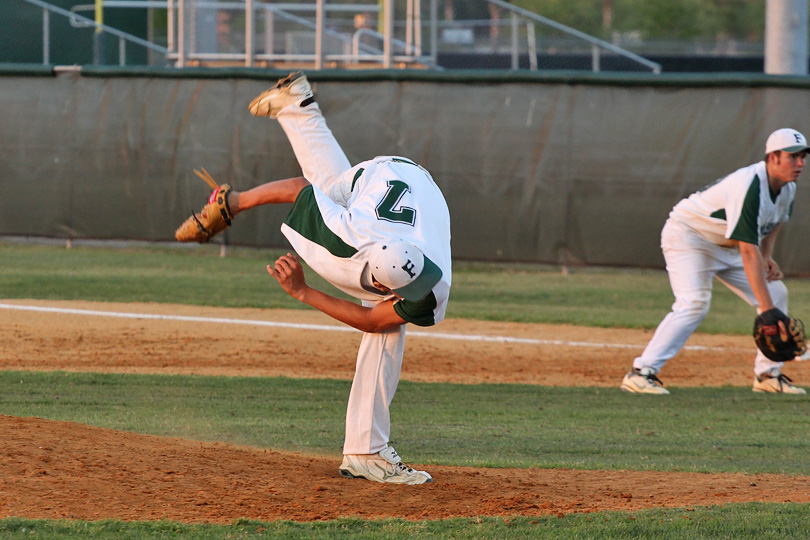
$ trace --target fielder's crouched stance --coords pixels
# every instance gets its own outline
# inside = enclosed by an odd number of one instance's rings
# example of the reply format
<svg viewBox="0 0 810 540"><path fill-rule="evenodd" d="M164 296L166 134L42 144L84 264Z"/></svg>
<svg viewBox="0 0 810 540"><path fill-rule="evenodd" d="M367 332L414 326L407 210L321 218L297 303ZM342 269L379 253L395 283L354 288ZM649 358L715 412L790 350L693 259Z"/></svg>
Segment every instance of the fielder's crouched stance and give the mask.
<svg viewBox="0 0 810 540"><path fill-rule="evenodd" d="M352 167L326 124L306 77L299 72L285 78L250 102L250 113L277 119L287 135L304 176L270 182L244 192L235 192L229 185L217 186L202 213L191 217L175 232L178 241L207 241L211 235L226 228L239 212L265 204L294 203L281 229L299 256L315 271L342 291L362 301L359 305L308 287L298 257L288 253L266 268L289 295L364 333L358 352L356 370L348 403L343 461L339 470L344 477L403 484L419 484L433 481L430 474L405 466L393 447L389 447L390 423L389 408L400 378L407 322L428 327L444 319L451 283L450 219L448 209L440 189L426 170L409 159L392 156L378 157Z"/></svg>
<svg viewBox="0 0 810 540"><path fill-rule="evenodd" d="M806 351L803 324L788 316L788 297L781 270L772 257L776 237L782 223L790 218L797 185L809 149L805 137L796 130L785 128L773 132L766 141L764 160L740 169L682 200L673 208L662 231L661 244L672 289L676 299L671 311L660 324L640 357L634 359L632 370L623 379L621 389L635 393L668 394L657 375L669 359L680 350L708 313L712 292L712 282L715 277L757 310L753 334L758 348L754 364L753 391L804 395L805 390L794 385L781 371L782 362L792 360Z"/></svg>

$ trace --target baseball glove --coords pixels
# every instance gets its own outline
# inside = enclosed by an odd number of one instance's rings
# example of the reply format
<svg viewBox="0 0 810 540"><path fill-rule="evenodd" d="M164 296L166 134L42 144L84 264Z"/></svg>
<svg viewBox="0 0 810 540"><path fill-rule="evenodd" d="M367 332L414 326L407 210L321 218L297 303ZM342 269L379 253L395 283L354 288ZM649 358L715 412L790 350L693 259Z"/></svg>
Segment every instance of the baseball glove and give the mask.
<svg viewBox="0 0 810 540"><path fill-rule="evenodd" d="M807 350L805 330L801 320L788 316L775 307L758 315L755 320L753 335L757 346L762 353L772 361L783 362L794 360L797 356L801 356Z"/></svg>
<svg viewBox="0 0 810 540"><path fill-rule="evenodd" d="M213 189L207 203L198 216L194 212L176 229L175 236L179 242L194 242L205 243L213 236L231 226L233 215L227 201L229 193L234 189L228 184L218 185L203 168L201 172L193 171Z"/></svg>

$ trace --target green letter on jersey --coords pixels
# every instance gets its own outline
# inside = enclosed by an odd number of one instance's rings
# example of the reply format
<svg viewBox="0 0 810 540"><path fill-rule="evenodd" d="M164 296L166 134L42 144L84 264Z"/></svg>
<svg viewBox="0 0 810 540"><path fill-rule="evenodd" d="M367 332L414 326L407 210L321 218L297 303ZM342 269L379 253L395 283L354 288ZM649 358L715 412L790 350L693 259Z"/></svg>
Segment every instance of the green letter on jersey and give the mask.
<svg viewBox="0 0 810 540"><path fill-rule="evenodd" d="M398 180L387 180L388 190L382 201L377 205L376 209L377 219L414 225L416 212L413 208L407 207L396 208L405 192L410 192L410 187L405 182Z"/></svg>

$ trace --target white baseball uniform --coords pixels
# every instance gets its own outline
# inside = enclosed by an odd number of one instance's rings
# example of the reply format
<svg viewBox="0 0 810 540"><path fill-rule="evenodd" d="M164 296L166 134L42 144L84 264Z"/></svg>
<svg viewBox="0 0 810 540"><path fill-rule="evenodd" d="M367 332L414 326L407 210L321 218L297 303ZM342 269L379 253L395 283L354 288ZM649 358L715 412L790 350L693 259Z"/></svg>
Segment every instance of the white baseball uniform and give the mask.
<svg viewBox="0 0 810 540"><path fill-rule="evenodd" d="M312 185L301 191L282 227L282 231L300 257L316 272L338 288L370 306L392 297L373 287L367 262L369 249L378 242L399 238L415 245L440 268L443 275L426 298L417 302L399 300L393 308L406 321L423 326L434 325L444 319L451 283L450 219L448 208L440 190L428 172L411 160L395 156L377 157L352 167L327 125L317 102L305 107L289 106L279 111L277 119L287 135L305 177ZM406 324L386 332L364 334L358 352L356 369L348 404L343 454L374 454L388 447L390 431L389 407L398 385L404 351Z"/></svg>
<svg viewBox="0 0 810 540"><path fill-rule="evenodd" d="M740 169L682 200L673 209L662 231L661 244L672 289L676 299L671 311L659 325L641 356L634 360L634 368L653 368L656 373L678 352L707 315L710 305L714 276L753 307L759 306L746 275L737 241L760 245L761 241L780 223L789 220L796 191L795 182L786 183L778 194L772 193L769 185L766 164L762 161ZM770 281L768 286L774 305L787 314L788 294L783 281ZM774 373L782 365L767 358L757 350L754 369L755 374Z"/></svg>

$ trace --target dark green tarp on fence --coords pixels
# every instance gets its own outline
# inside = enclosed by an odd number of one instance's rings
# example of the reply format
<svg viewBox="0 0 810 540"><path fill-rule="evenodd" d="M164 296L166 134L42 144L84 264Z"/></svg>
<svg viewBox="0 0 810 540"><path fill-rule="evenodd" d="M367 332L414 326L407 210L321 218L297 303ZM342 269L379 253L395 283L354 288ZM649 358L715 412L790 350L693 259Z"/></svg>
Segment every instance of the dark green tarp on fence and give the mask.
<svg viewBox="0 0 810 540"><path fill-rule="evenodd" d="M732 171L762 158L765 137L777 127L792 127L810 135L810 84L806 79L728 76L710 79L685 76L562 74L504 74L329 71L309 74L328 122L353 163L381 154L400 154L418 161L431 171L443 190L451 210L455 258L661 267L659 232L671 207L682 197ZM298 175L300 170L280 126L273 120L252 118L246 108L252 98L284 73L252 69L133 70L93 69L42 76L42 69L28 71L0 70L0 205L0 234L109 239L170 240L177 225L204 202L209 190L192 172L203 166L217 179L243 190L269 180ZM776 254L784 270L793 274L807 273L810 263L807 237L810 187L801 184L792 220L781 232ZM255 246L286 246L278 228L288 208L266 208L239 216L229 235L230 243ZM807 171L799 184L810 183Z"/></svg>

